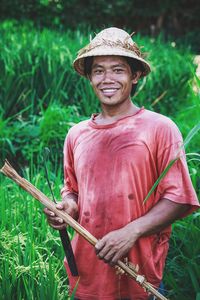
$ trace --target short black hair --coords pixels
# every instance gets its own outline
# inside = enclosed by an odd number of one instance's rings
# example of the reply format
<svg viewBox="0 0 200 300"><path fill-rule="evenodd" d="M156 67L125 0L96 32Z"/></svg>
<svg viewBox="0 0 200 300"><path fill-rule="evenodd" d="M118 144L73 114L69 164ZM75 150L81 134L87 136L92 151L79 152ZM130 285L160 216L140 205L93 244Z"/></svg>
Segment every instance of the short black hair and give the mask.
<svg viewBox="0 0 200 300"><path fill-rule="evenodd" d="M91 75L93 61L93 57L91 56L92 57L88 57L84 58L84 74L86 77Z"/></svg>
<svg viewBox="0 0 200 300"><path fill-rule="evenodd" d="M129 65L131 69L132 74L133 74L138 71L144 71L144 68L141 62L135 59L128 57L124 57ZM94 57L90 56L92 57L86 57L84 60L84 74L86 77L91 75L93 61ZM135 93L137 88L137 84L133 84L131 92L131 96L133 96Z"/></svg>

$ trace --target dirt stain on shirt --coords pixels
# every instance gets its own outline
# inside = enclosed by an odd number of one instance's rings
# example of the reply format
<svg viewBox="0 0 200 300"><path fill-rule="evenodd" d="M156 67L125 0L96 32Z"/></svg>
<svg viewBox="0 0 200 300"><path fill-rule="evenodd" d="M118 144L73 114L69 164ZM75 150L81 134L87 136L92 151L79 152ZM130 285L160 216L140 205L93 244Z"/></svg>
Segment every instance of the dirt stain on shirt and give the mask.
<svg viewBox="0 0 200 300"><path fill-rule="evenodd" d="M134 195L132 193L128 195L129 200L133 200L134 199Z"/></svg>

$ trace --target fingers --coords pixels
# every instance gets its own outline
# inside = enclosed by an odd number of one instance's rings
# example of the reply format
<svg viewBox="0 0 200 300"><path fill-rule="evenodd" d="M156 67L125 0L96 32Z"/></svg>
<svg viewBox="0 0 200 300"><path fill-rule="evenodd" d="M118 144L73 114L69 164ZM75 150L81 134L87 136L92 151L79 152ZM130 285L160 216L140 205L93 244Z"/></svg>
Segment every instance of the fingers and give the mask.
<svg viewBox="0 0 200 300"><path fill-rule="evenodd" d="M101 253L97 255L99 259L101 259L106 263L111 264L109 265L114 266L116 264L117 260L115 258L114 254L110 249L107 253L103 252L105 253Z"/></svg>
<svg viewBox="0 0 200 300"><path fill-rule="evenodd" d="M58 230L62 230L66 228L66 224L64 223L61 225L56 225L49 223L49 224L53 229Z"/></svg>
<svg viewBox="0 0 200 300"><path fill-rule="evenodd" d="M98 241L96 245L95 246L95 251L97 255L98 258L104 260L104 262L108 263L112 266L116 264L118 256L118 254L116 257L114 249L109 246L106 242L106 239L103 238L102 240Z"/></svg>
<svg viewBox="0 0 200 300"><path fill-rule="evenodd" d="M55 215L55 213L47 208L43 208L45 209L43 210L46 215L49 216L54 217ZM63 203L58 203L60 204L56 204L56 208L60 210L67 209L65 208Z"/></svg>
<svg viewBox="0 0 200 300"><path fill-rule="evenodd" d="M119 260L121 259L125 252L123 249L119 250L119 249L117 250L113 248L108 248L106 247L101 250L97 252L96 253L98 258L102 260L106 263L107 263L112 266L116 265L118 261Z"/></svg>
<svg viewBox="0 0 200 300"><path fill-rule="evenodd" d="M64 223L64 222L61 218L55 217L53 218L47 218L47 221L49 225L53 228L57 230L61 230L65 228L66 228L66 223Z"/></svg>
<svg viewBox="0 0 200 300"><path fill-rule="evenodd" d="M66 226L66 225L63 220L63 219L56 216L54 212L53 212L47 208L43 208L45 209L43 210L46 215L48 224L53 228L57 230L61 230L65 228Z"/></svg>
<svg viewBox="0 0 200 300"><path fill-rule="evenodd" d="M107 234L102 239L98 241L95 247L95 250L98 258L104 260L104 262L108 263L112 266L116 264L118 260L127 255L128 252L133 245L133 243L131 240L129 232L125 230L119 229L121 230L116 230Z"/></svg>
<svg viewBox="0 0 200 300"><path fill-rule="evenodd" d="M97 257L102 260L106 263L111 264L109 265L114 266L116 264L120 257L120 254L119 253L115 253L112 249L106 249L104 250L103 250L97 254Z"/></svg>
<svg viewBox="0 0 200 300"><path fill-rule="evenodd" d="M53 216L51 217L55 216L55 213L48 209L49 208L44 208L43 212L48 216Z"/></svg>
<svg viewBox="0 0 200 300"><path fill-rule="evenodd" d="M64 223L63 219L58 217L48 217L47 219L51 226L52 225L59 225L57 226L62 225L64 224Z"/></svg>
<svg viewBox="0 0 200 300"><path fill-rule="evenodd" d="M60 230L65 228L66 226L62 218L58 217L55 213L47 208L43 208L45 209L43 210L47 218L47 220L50 226L55 229ZM78 218L78 207L76 203L73 200L69 199L66 202L66 200L55 205L58 210L62 210L69 214L70 216L74 218Z"/></svg>

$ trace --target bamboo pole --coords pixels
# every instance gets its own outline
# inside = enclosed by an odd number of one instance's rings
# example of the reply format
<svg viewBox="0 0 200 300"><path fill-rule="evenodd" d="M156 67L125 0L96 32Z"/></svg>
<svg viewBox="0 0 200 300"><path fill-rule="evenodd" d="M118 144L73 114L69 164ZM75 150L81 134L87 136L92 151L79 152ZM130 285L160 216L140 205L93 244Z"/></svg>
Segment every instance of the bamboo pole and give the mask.
<svg viewBox="0 0 200 300"><path fill-rule="evenodd" d="M91 244L95 246L98 241L97 239L82 226L69 215L65 212L57 209L55 203L53 202L45 195L27 180L21 177L9 163L7 160L4 165L0 170L3 174L11 179L36 199L40 201L44 206L55 213L55 215L63 219L65 223L69 225L78 233L83 237ZM167 300L167 298L160 294L151 284L147 282L144 276L140 275L135 271L133 267L131 267L120 260L117 262L117 266L121 268L124 272L132 278L136 280L146 291L153 295L160 300Z"/></svg>

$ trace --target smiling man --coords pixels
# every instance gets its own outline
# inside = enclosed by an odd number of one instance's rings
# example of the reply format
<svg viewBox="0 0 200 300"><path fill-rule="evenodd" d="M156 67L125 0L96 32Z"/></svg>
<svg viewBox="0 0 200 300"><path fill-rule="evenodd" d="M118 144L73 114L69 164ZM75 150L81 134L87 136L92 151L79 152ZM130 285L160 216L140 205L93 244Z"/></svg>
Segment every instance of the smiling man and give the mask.
<svg viewBox="0 0 200 300"><path fill-rule="evenodd" d="M88 79L101 104L101 112L71 128L67 135L64 147L64 169L65 183L61 193L63 201L57 207L66 211L99 240L95 249L79 235L75 236L72 243L80 277L76 297L81 300L104 300L129 299L140 300L151 299L147 293L133 280L124 275L117 274L114 266L119 259L126 260L139 267L139 274L144 275L148 281L158 288L161 283L171 229L170 224L177 219L185 216L193 211L199 206L197 198L191 183L183 150L180 154L180 147L182 143L182 137L177 127L169 118L135 105L131 100L131 95L140 78L149 74L150 66L142 57L141 52L128 33L118 28L109 28L102 31L84 48L80 51L74 63L74 67L77 72ZM180 158L168 172L157 188L145 204L143 202L150 189L171 160L181 154ZM51 212L45 209L49 224L56 229L63 229L66 225ZM70 289L73 290L78 278L71 276L66 260L66 267L69 277Z"/></svg>
<svg viewBox="0 0 200 300"><path fill-rule="evenodd" d="M88 74L88 76L95 92L101 103L101 105L106 107L109 106L109 114L111 107L116 110L121 109L116 115L118 116L121 110L126 108L123 106L131 105L130 94L133 84L136 84L141 74L141 71L139 71L132 73L131 68L125 58L118 56L99 56L94 58L93 63L91 67L91 74ZM101 111L103 113L107 111L107 109Z"/></svg>

